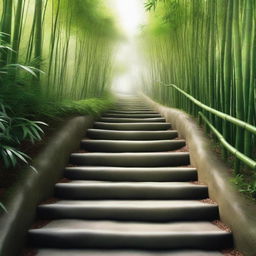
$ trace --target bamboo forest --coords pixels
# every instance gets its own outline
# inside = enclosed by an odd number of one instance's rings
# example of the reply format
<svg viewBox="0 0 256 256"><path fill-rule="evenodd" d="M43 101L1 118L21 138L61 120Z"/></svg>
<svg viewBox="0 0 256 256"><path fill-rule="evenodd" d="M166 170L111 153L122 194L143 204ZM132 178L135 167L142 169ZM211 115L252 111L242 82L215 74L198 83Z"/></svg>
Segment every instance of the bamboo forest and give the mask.
<svg viewBox="0 0 256 256"><path fill-rule="evenodd" d="M202 256L256 256L256 36L256 0L0 0L0 246L0 256Z"/></svg>

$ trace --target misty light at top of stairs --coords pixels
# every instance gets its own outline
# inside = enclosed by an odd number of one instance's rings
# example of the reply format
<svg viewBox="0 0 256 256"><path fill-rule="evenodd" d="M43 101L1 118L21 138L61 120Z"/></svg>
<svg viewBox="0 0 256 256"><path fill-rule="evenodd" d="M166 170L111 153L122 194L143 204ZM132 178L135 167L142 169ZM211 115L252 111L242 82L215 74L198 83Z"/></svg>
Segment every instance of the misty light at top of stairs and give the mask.
<svg viewBox="0 0 256 256"><path fill-rule="evenodd" d="M142 25L146 23L146 16L143 5L145 1L139 0L109 0L110 5L112 6L113 10L116 15L117 21L124 33L127 37L132 37L136 36L139 32Z"/></svg>
<svg viewBox="0 0 256 256"><path fill-rule="evenodd" d="M113 81L112 88L115 93L128 94L132 94L137 91L137 87L139 82L138 78L142 67L141 60L138 48L137 41L137 37L141 31L141 27L147 23L147 18L146 13L144 9L144 1L140 0L108 0L110 5L111 6L116 17L117 22L126 40L122 40L120 44L116 46L115 55L115 75Z"/></svg>

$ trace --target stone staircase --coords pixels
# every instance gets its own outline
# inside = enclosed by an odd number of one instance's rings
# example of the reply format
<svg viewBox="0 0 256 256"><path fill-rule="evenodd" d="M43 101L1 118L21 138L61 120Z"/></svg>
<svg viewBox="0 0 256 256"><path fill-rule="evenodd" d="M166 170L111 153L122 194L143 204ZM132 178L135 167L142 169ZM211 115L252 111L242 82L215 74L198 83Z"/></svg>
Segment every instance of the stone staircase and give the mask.
<svg viewBox="0 0 256 256"><path fill-rule="evenodd" d="M171 129L171 124L165 122L163 117L145 105L138 98L130 99L124 99L113 109L104 114L87 133L87 138L81 141L81 153L73 153L70 158L71 167L66 167L65 176L68 180L56 184L55 195L60 201L39 205L38 210L38 218L42 220L51 220L42 227L29 230L29 242L31 247L37 248L39 256L108 256L154 256L158 255L167 256L171 255L188 256L213 256L222 255L221 250L232 248L232 234L220 229L211 222L219 218L217 205L201 202L209 196L207 186L196 184L197 174L196 169L190 166L189 153L179 150L185 146L185 140L178 139L178 132Z"/></svg>

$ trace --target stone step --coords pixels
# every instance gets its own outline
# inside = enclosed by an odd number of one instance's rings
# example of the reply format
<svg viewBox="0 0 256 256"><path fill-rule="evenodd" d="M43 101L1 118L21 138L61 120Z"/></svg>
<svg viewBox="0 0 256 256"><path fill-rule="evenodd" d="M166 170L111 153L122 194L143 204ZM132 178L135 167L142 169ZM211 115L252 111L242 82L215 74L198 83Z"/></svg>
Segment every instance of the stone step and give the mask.
<svg viewBox="0 0 256 256"><path fill-rule="evenodd" d="M72 153L70 159L70 163L75 165L96 166L109 166L130 167L166 167L185 166L190 164L189 153L185 152L165 152L163 153Z"/></svg>
<svg viewBox="0 0 256 256"><path fill-rule="evenodd" d="M42 219L76 219L99 220L113 220L136 221L150 221L155 222L178 221L188 221L195 220L199 221L208 220L215 220L219 218L218 210L218 206L203 203L199 201L167 201L148 200L144 201L140 200L133 201L129 200L129 201L106 200L104 201L98 200L96 201L61 201L51 204L40 205L38 208L38 216Z"/></svg>
<svg viewBox="0 0 256 256"><path fill-rule="evenodd" d="M152 118L127 118L109 117L101 117L99 120L99 122L114 123L147 123L145 122L152 123L157 122L161 123L166 121L165 118L160 117Z"/></svg>
<svg viewBox="0 0 256 256"><path fill-rule="evenodd" d="M171 128L171 125L172 124L163 122L163 123L158 122L142 123L115 123L99 122L95 122L94 124L94 128L98 129L113 130L146 130L144 131L151 130L167 130Z"/></svg>
<svg viewBox="0 0 256 256"><path fill-rule="evenodd" d="M109 114L158 114L160 113L153 110L140 110L142 111L134 110L123 110L111 109L113 110L109 110L104 114L108 113Z"/></svg>
<svg viewBox="0 0 256 256"><path fill-rule="evenodd" d="M121 111L119 110L124 111L156 111L154 110L153 109L148 107L144 107L128 106L129 107L125 106L121 106L119 107L115 107L109 110L110 111Z"/></svg>
<svg viewBox="0 0 256 256"><path fill-rule="evenodd" d="M109 117L126 118L152 118L161 117L161 115L156 113L151 113L153 114L147 113L111 113L107 112L102 115L104 117Z"/></svg>
<svg viewBox="0 0 256 256"><path fill-rule="evenodd" d="M36 249L38 256L185 256L219 256L223 254L217 251L233 248L232 234L220 229L210 221L219 219L218 205L208 204L200 200L208 198L208 186L196 184L197 176L197 169L190 167L190 156L188 152L170 152L181 148L187 144L181 139L173 139L178 137L178 131L171 130L171 125L156 111L146 104L138 97L124 97L94 123L93 129L88 129L86 134L87 138L81 141L81 148L86 150L86 153L72 153L70 159L70 167L65 168L64 177L68 179L56 184L54 188L54 195L59 201L39 205L37 215L45 225L29 231L29 246Z"/></svg>
<svg viewBox="0 0 256 256"><path fill-rule="evenodd" d="M176 150L181 148L185 146L186 144L184 140L168 140L146 141L142 141L114 140L84 140L82 141L81 142L81 148L85 149L92 152L92 151L97 152L158 152Z"/></svg>
<svg viewBox="0 0 256 256"><path fill-rule="evenodd" d="M127 200L138 199L143 200L150 199L154 199L160 200L162 199L179 200L203 199L208 198L208 190L207 186L201 185L197 185L187 182L117 182L81 180L78 180L67 183L57 183L55 186L55 194L57 198L69 199L74 200L97 199L123 199Z"/></svg>
<svg viewBox="0 0 256 256"><path fill-rule="evenodd" d="M196 250L178 250L158 251L154 250L154 251L132 250L99 250L101 249L95 250L83 249L77 250L73 249L69 250L61 249L39 249L38 252L37 256L92 256L222 256L224 255L220 252L216 251Z"/></svg>
<svg viewBox="0 0 256 256"><path fill-rule="evenodd" d="M120 110L118 109L125 110L148 110L153 111L153 109L151 107L142 105L135 104L131 104L127 105L128 104L122 104L124 105L120 105L112 106L114 107L110 110Z"/></svg>
<svg viewBox="0 0 256 256"><path fill-rule="evenodd" d="M90 166L86 167L66 167L64 174L66 178L76 180L91 180L114 181L169 181L173 182L182 181L193 181L197 180L197 172L195 168L175 167L145 167L147 168L139 167L117 167L95 166Z"/></svg>
<svg viewBox="0 0 256 256"><path fill-rule="evenodd" d="M173 139L177 137L179 133L175 130L152 131L124 131L112 130L92 129L88 129L87 134L88 137L92 139L96 139L115 140L158 140Z"/></svg>
<svg viewBox="0 0 256 256"><path fill-rule="evenodd" d="M140 223L109 221L96 221L74 220L57 220L51 222L41 229L33 229L29 231L30 242L33 246L53 248L102 248L111 249L109 248L148 249L210 249L214 250L230 248L232 245L232 234L221 230L216 226L208 222L173 222L160 224L158 223Z"/></svg>

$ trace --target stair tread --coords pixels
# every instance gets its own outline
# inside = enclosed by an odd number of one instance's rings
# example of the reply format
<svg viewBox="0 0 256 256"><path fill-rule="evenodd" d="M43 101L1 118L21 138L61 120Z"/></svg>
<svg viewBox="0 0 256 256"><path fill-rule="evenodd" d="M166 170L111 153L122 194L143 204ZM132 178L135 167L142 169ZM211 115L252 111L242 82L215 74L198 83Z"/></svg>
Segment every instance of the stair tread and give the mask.
<svg viewBox="0 0 256 256"><path fill-rule="evenodd" d="M182 167L128 167L115 167L107 166L109 167L101 166L82 166L80 167L67 167L65 170L65 177L72 179L80 180L87 179L106 180L121 181L192 181L197 180L197 172L195 168L189 167L188 168Z"/></svg>
<svg viewBox="0 0 256 256"><path fill-rule="evenodd" d="M144 208L150 209L163 208L168 208L168 209L184 207L189 208L197 207L204 208L215 208L219 206L212 204L207 204L200 201L194 200L125 200L127 201L119 200L89 200L91 201L85 200L61 200L54 203L41 205L38 207L47 207L51 208L58 207L71 207L69 208L76 207L92 207L103 208L107 207L114 208L131 208L135 209Z"/></svg>
<svg viewBox="0 0 256 256"><path fill-rule="evenodd" d="M139 152L133 153L129 152L119 153L111 153L95 152L91 152L89 153L72 153L71 155L91 156L119 156L120 158L123 157L127 156L136 157L136 156L138 157L142 156L149 157L155 156L156 157L161 156L159 157L164 156L162 157L167 156L165 157L172 156L189 155L189 153L187 152L149 152Z"/></svg>
<svg viewBox="0 0 256 256"><path fill-rule="evenodd" d="M111 144L109 143L118 144L152 144L170 143L177 143L181 142L185 143L185 140L181 139L173 140L145 140L147 141L141 140L134 141L128 140L111 140L95 139L87 140L89 139L85 139L81 141L83 142L94 143L106 143Z"/></svg>
<svg viewBox="0 0 256 256"><path fill-rule="evenodd" d="M103 139L108 140L106 139L123 140L127 140L131 141L136 140L153 140L172 139L178 136L178 134L176 130L160 130L162 131L153 130L149 131L145 130L136 131L130 130L114 130L94 129L88 129L87 134L88 137L90 138Z"/></svg>
<svg viewBox="0 0 256 256"><path fill-rule="evenodd" d="M107 112L103 114L102 117L123 117L132 118L137 117L141 118L154 117L162 117L161 114L157 113L111 113Z"/></svg>
<svg viewBox="0 0 256 256"><path fill-rule="evenodd" d="M83 220L61 220L54 220L49 223L45 226L39 229L31 229L30 231L38 233L43 232L55 232L72 233L77 231L84 232L117 232L121 234L140 234L146 236L151 236L153 233L161 235L170 234L210 234L229 234L229 232L224 231L220 229L215 225L210 222L206 221L180 222L156 223L147 222L143 223L139 222L108 221L100 220L95 221Z"/></svg>
<svg viewBox="0 0 256 256"><path fill-rule="evenodd" d="M97 124L109 124L118 125L116 126L120 125L125 126L136 125L140 126L138 125L146 125L144 126L153 125L157 126L160 125L167 125L171 123L163 122L149 122L151 121L147 122L145 119L144 121L146 122L136 123L138 122L124 123L126 122L122 123L123 122L119 123L113 123L103 122L99 121L94 123Z"/></svg>
<svg viewBox="0 0 256 256"><path fill-rule="evenodd" d="M120 114L118 113L123 114L159 114L159 112L152 110L140 110L142 111L136 110L122 110L118 109L120 110L109 110L105 113L110 113L110 114L114 113L115 114Z"/></svg>
<svg viewBox="0 0 256 256"><path fill-rule="evenodd" d="M162 251L140 251L142 250L137 251L131 250L78 250L48 249L40 249L38 252L37 256L71 256L69 255L76 256L223 256L222 252L214 251L190 250L184 250Z"/></svg>
<svg viewBox="0 0 256 256"><path fill-rule="evenodd" d="M189 165L190 161L189 152L156 152L152 153L144 152L143 153L139 152L127 153L128 152L110 153L97 153L91 152L89 153L75 153L71 154L70 160L72 164L79 165L94 165L115 166L138 167L145 167L150 166L150 167L173 166L184 166Z"/></svg>
<svg viewBox="0 0 256 256"><path fill-rule="evenodd" d="M185 221L201 221L205 220L209 221L218 219L219 215L217 205L203 203L199 201L191 200L136 200L126 200L128 201L120 200L76 200L78 201L70 200L62 200L52 204L43 204L38 207L38 213L41 218L46 219L75 219L98 220L115 220L145 222L145 221L156 222Z"/></svg>
<svg viewBox="0 0 256 256"><path fill-rule="evenodd" d="M90 140L86 139L81 141L81 147L85 148L91 152L143 152L158 152L171 151L179 149L185 146L186 144L185 140L149 140L143 141L139 140L135 141L123 140L102 140L94 139Z"/></svg>
<svg viewBox="0 0 256 256"><path fill-rule="evenodd" d="M208 187L205 185L201 185L195 184L188 182L126 182L128 181L120 182L112 181L84 180L73 180L67 183L66 182L62 183L58 183L55 185L74 186L72 185L80 186L84 185L85 186L98 186L115 186L140 187L138 186L145 187L165 187L169 188L174 187Z"/></svg>
<svg viewBox="0 0 256 256"><path fill-rule="evenodd" d="M171 124L166 122L150 122L132 123L119 123L101 122L95 122L94 124L94 128L106 129L123 130L137 130L141 129L150 130L159 130L163 129L166 130L171 128Z"/></svg>
<svg viewBox="0 0 256 256"><path fill-rule="evenodd" d="M155 130L156 131L147 130L149 131L145 130L141 131L135 130L122 131L118 130L108 130L100 129L90 128L92 129L88 129L88 131L96 131L101 132L112 133L129 134L134 134L138 133L145 134L154 134L154 135L158 134L162 134L162 133L166 134L177 133L177 130L164 130L159 131Z"/></svg>
<svg viewBox="0 0 256 256"><path fill-rule="evenodd" d="M72 167L66 167L67 170L82 170L101 171L108 171L112 170L117 171L131 171L135 170L140 172L156 172L163 171L167 172L180 171L196 171L197 169L193 167L118 167L112 166L114 167L108 166L81 166L79 167L76 166Z"/></svg>
<svg viewBox="0 0 256 256"><path fill-rule="evenodd" d="M104 122L119 123L134 123L141 122L139 123L152 122L165 122L165 118L161 117L151 117L143 118L127 117L128 118L122 117L101 117L100 120L100 122Z"/></svg>

